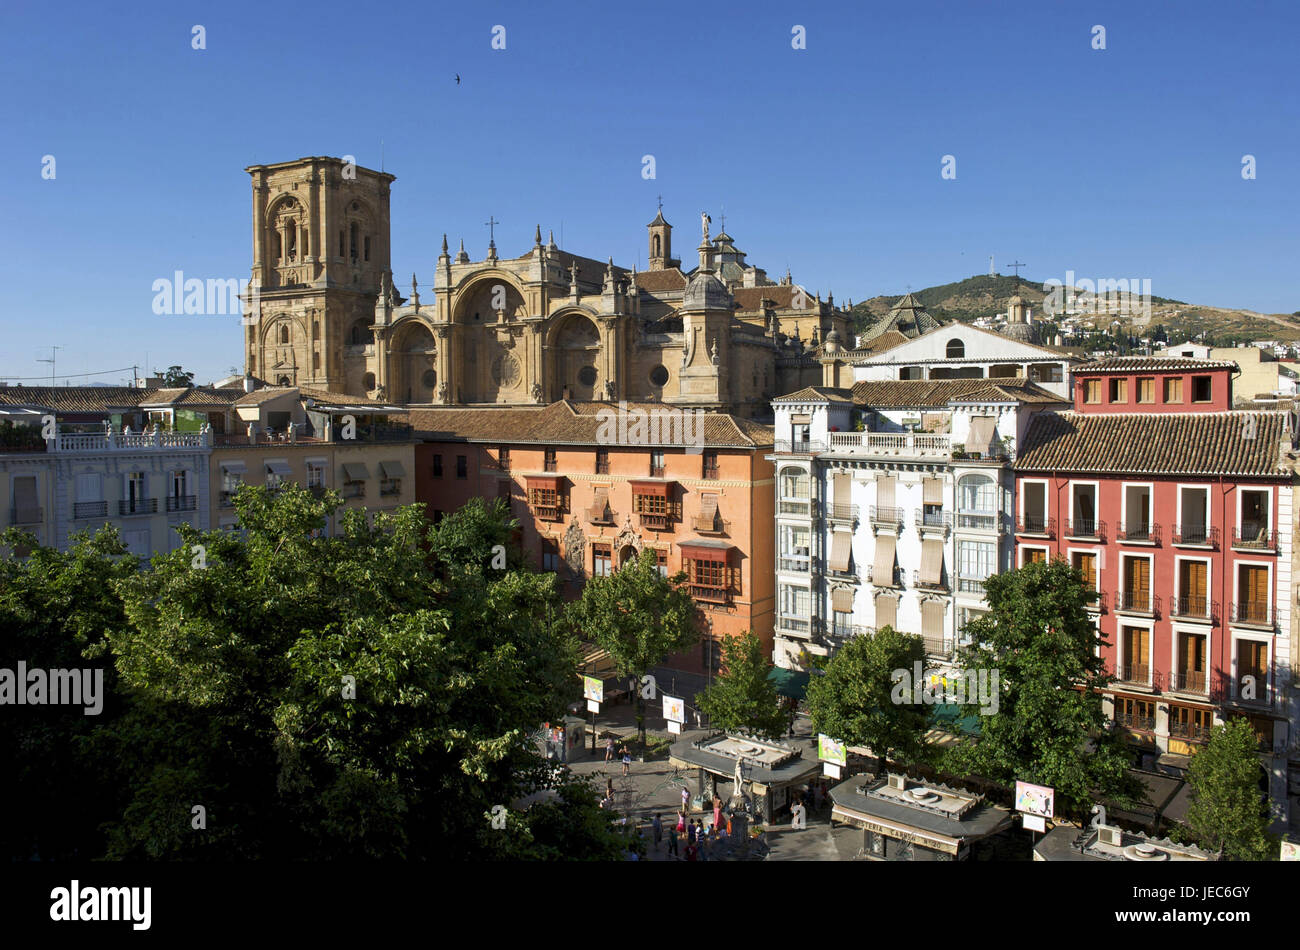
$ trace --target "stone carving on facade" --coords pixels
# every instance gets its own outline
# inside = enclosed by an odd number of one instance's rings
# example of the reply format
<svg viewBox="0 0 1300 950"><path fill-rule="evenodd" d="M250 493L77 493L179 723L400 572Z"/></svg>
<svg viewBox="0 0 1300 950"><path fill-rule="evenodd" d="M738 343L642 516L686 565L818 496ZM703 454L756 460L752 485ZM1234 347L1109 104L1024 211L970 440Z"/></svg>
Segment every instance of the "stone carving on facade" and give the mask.
<svg viewBox="0 0 1300 950"><path fill-rule="evenodd" d="M564 534L565 560L577 578L586 578L585 560L586 540L580 524L575 517Z"/></svg>
<svg viewBox="0 0 1300 950"><path fill-rule="evenodd" d="M543 389L540 383L535 382L532 386L530 393L533 400L539 404L543 402Z"/></svg>
<svg viewBox="0 0 1300 950"><path fill-rule="evenodd" d="M710 357L712 365L719 365L719 357L716 337L712 342L710 353Z"/></svg>
<svg viewBox="0 0 1300 950"><path fill-rule="evenodd" d="M613 550L616 555L628 546L633 547L635 551L639 554L642 549L642 540L633 528L629 518L627 522L616 538L613 545Z"/></svg>
<svg viewBox="0 0 1300 950"><path fill-rule="evenodd" d="M439 402L446 404L449 394L449 388L447 382L443 382L438 385L437 393Z"/></svg>
<svg viewBox="0 0 1300 950"><path fill-rule="evenodd" d="M617 389L615 380L611 379L606 381L604 387L607 398L611 401L615 400L616 397Z"/></svg>

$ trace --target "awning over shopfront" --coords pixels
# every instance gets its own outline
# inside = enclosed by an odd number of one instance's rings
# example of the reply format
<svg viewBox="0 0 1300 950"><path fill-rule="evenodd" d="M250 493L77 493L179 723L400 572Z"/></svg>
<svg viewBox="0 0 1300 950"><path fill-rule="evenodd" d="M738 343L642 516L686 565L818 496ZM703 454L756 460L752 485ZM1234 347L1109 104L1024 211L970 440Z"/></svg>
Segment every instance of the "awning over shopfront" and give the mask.
<svg viewBox="0 0 1300 950"><path fill-rule="evenodd" d="M810 680L810 674L806 672L795 671L776 667L769 672L768 679L776 684L779 695L797 699L805 698L807 687Z"/></svg>

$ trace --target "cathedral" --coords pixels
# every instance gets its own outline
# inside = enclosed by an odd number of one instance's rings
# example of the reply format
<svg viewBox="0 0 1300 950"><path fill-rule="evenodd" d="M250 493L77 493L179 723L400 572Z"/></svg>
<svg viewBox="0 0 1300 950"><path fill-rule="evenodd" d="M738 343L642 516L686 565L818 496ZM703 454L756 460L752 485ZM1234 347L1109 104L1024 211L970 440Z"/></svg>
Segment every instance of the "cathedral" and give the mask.
<svg viewBox="0 0 1300 950"><path fill-rule="evenodd" d="M697 265L687 271L673 254L671 226L660 212L647 227L648 270L639 272L562 250L536 227L531 248L515 258L499 257L493 233L484 259L472 261L462 242L453 256L444 235L432 279L421 293L419 275L412 275L406 297L399 294L391 269L389 197L394 176L323 156L248 168L253 188L253 284L260 289L245 311L246 372L275 385L302 385L411 405L536 405L564 398L581 401L659 402L685 408L715 409L755 418L770 418L770 399L822 381L822 348L853 340L849 310L804 290L787 275L777 282L751 263L724 230L710 237L711 218L702 214Z"/></svg>

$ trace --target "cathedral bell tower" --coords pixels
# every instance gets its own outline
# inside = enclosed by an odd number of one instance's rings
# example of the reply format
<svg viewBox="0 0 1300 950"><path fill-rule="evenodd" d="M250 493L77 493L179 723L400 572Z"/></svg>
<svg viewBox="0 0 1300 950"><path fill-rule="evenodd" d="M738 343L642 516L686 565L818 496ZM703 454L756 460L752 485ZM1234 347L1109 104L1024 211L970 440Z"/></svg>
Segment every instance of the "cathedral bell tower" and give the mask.
<svg viewBox="0 0 1300 950"><path fill-rule="evenodd" d="M395 176L330 157L312 157L284 163L249 166L253 193L253 257L251 281L258 293L254 306L244 306L246 371L275 385L306 385L363 395L364 344L371 341L376 297L390 268L389 194Z"/></svg>
<svg viewBox="0 0 1300 950"><path fill-rule="evenodd" d="M672 227L662 215L661 205L657 217L647 226L648 232L649 270L653 271L669 269L680 266L680 261L671 257L671 237Z"/></svg>

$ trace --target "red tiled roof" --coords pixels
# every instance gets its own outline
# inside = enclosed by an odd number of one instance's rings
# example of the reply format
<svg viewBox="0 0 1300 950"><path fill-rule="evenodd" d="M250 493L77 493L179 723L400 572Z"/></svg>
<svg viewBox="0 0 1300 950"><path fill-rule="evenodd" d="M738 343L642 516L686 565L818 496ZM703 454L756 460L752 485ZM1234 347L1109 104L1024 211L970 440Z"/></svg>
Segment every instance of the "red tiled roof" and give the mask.
<svg viewBox="0 0 1300 950"><path fill-rule="evenodd" d="M1016 471L1052 471L1133 474L1227 475L1282 476L1281 441L1284 435L1285 413L1274 411L1246 411L1164 414L1092 414L1068 411L1042 413L1034 418L1019 448Z"/></svg>
<svg viewBox="0 0 1300 950"><path fill-rule="evenodd" d="M115 411L137 408L140 403L155 396L160 390L103 386L35 387L16 387L0 387L0 405L15 406L31 406L47 409L56 413L97 413L110 414Z"/></svg>
<svg viewBox="0 0 1300 950"><path fill-rule="evenodd" d="M592 402L572 402L561 400L544 407L490 407L413 409L405 413L405 419L414 427L417 436L429 441L452 439L476 442L535 443L558 445L591 445L608 444L600 435L609 424L600 413L618 410L616 404ZM706 412L702 415L704 444L710 446L748 448L773 445L773 428L724 413ZM625 408L647 413L673 411L674 407L660 403L627 403ZM674 423L672 435L677 438L678 426ZM693 416L689 423L693 433L695 422Z"/></svg>
<svg viewBox="0 0 1300 950"><path fill-rule="evenodd" d="M1069 404L1068 400L1049 391L1023 377L1003 379L907 380L857 381L852 388L852 398L856 405L874 408L904 408L943 407L954 401L973 402L1022 402L1036 404Z"/></svg>
<svg viewBox="0 0 1300 950"><path fill-rule="evenodd" d="M636 281L639 289L654 293L660 292L681 291L686 286L686 278L678 268L640 272L636 273Z"/></svg>
<svg viewBox="0 0 1300 950"><path fill-rule="evenodd" d="M1077 375L1082 373L1127 371L1140 372L1173 371L1188 371L1218 369L1238 369L1238 364L1232 361L1220 360L1204 360L1174 357L1114 357L1085 363L1073 367L1072 372Z"/></svg>

